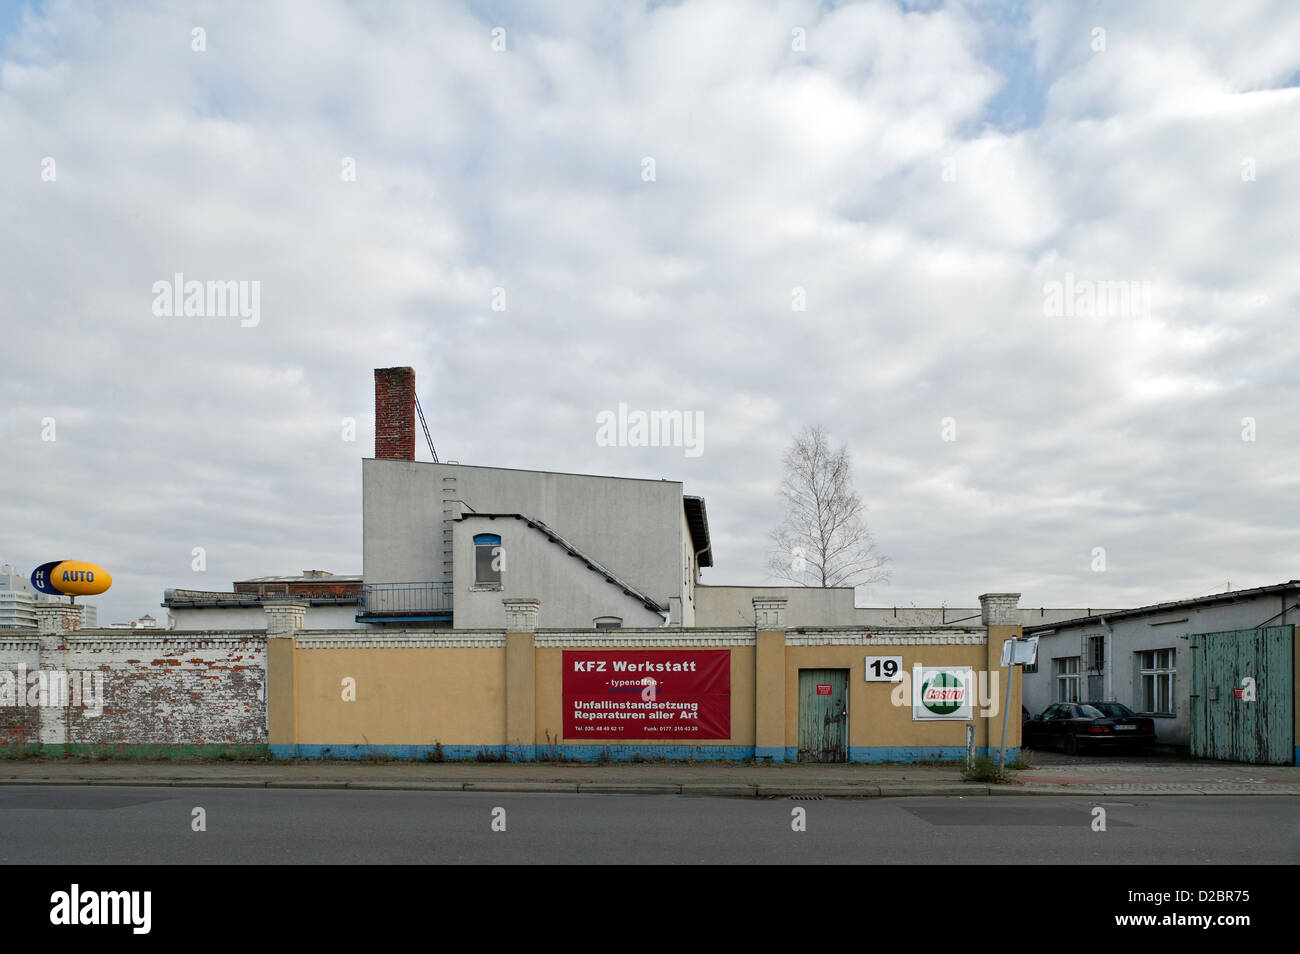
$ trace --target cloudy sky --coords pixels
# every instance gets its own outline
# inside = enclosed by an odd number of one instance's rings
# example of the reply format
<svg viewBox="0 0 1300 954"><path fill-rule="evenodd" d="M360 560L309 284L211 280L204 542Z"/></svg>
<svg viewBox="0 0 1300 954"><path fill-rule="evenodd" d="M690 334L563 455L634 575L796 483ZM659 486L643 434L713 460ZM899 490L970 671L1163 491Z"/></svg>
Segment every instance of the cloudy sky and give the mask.
<svg viewBox="0 0 1300 954"><path fill-rule="evenodd" d="M117 582L98 602L101 624L155 613L165 586L228 589L232 579L313 569L361 572L360 459L373 453L373 368L412 365L439 457L464 463L677 479L708 500L716 563L705 583L763 583L783 448L804 424L820 423L853 453L855 481L894 576L858 596L864 605L970 605L985 590L1022 591L1022 605L1127 606L1300 578L1299 270L1300 4L1263 2L1071 3L566 3L0 3L0 479L0 559L26 571L51 558L83 558L110 568ZM619 405L702 414L704 451L598 445L596 416ZM160 314L154 283L186 280L258 283L257 317Z"/></svg>

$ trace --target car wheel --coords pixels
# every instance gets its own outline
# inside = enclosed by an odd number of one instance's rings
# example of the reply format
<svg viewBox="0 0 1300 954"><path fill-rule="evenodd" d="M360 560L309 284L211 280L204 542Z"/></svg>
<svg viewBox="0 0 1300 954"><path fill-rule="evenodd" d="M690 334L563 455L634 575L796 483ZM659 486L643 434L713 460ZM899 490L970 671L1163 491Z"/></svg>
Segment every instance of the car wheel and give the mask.
<svg viewBox="0 0 1300 954"><path fill-rule="evenodd" d="M1067 733L1064 737L1064 752L1069 755L1074 755L1078 754L1079 748L1077 737L1072 733Z"/></svg>

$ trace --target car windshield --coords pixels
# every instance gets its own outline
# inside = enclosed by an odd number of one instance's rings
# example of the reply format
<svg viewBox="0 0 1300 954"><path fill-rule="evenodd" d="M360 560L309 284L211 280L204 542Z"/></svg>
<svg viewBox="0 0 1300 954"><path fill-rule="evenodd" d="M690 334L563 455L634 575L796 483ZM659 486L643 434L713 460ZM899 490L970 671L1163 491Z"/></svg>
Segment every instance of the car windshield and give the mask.
<svg viewBox="0 0 1300 954"><path fill-rule="evenodd" d="M1079 705L1078 710L1081 717L1092 719L1107 718L1098 708L1091 705Z"/></svg>
<svg viewBox="0 0 1300 954"><path fill-rule="evenodd" d="M1105 716L1113 718L1126 718L1134 715L1133 711L1122 704L1115 702L1105 702L1103 703L1093 703L1091 706L1101 711Z"/></svg>

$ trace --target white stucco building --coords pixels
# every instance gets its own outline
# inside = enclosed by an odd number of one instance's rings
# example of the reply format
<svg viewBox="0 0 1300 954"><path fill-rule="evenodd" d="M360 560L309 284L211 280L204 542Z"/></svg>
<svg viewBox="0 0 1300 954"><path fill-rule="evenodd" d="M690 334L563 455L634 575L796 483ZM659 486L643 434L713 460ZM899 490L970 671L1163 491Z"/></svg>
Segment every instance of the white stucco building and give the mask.
<svg viewBox="0 0 1300 954"><path fill-rule="evenodd" d="M559 627L695 625L695 594L700 567L712 565L704 500L686 495L680 482L569 474L377 458L363 461L363 590L361 618L371 623L425 623L472 629L504 626L503 598L544 598L548 611L544 626Z"/></svg>

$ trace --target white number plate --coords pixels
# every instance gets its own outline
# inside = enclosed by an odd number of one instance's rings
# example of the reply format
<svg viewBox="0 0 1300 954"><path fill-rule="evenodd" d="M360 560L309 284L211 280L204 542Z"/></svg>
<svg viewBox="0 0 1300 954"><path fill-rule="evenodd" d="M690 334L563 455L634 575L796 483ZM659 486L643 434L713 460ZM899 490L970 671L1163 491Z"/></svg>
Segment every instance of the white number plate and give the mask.
<svg viewBox="0 0 1300 954"><path fill-rule="evenodd" d="M866 656L866 681L900 682L903 674L902 656Z"/></svg>

